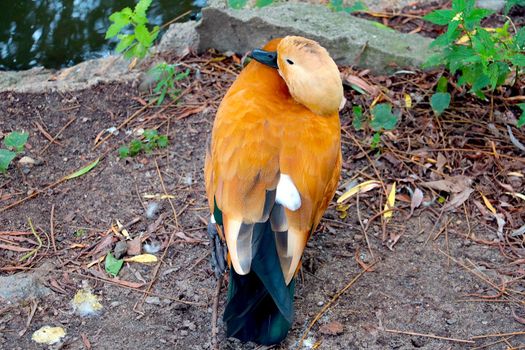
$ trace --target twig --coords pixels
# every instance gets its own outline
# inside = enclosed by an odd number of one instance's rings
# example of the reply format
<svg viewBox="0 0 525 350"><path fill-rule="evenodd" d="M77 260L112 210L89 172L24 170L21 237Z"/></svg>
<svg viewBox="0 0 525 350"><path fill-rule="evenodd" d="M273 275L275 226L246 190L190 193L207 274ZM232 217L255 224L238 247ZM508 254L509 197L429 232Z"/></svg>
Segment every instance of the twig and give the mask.
<svg viewBox="0 0 525 350"><path fill-rule="evenodd" d="M339 297L349 289L358 279L372 268L377 262L377 261L369 265L368 268L363 270L350 281L344 288L337 292L334 296L319 312L310 323L300 339L296 348L296 349L300 349L308 333L315 324L330 307L337 301Z"/></svg>
<svg viewBox="0 0 525 350"><path fill-rule="evenodd" d="M55 142L56 140L65 129L72 123L77 119L74 117L72 117L58 132L39 153L39 154L43 154L51 144Z"/></svg>
<svg viewBox="0 0 525 350"><path fill-rule="evenodd" d="M158 165L157 159L155 157L155 161L156 169L158 174L162 189L163 189L165 195L169 195L166 188ZM177 229L181 229L178 221L178 215L173 203L170 197L168 196L168 202L169 202L172 209L175 223Z"/></svg>
<svg viewBox="0 0 525 350"><path fill-rule="evenodd" d="M52 204L50 218L50 229L51 241L53 249L55 254L57 253L56 242L55 242L54 223L54 211L55 207L54 204Z"/></svg>
<svg viewBox="0 0 525 350"><path fill-rule="evenodd" d="M496 334L489 334L485 335L473 336L472 339L481 339L493 337L504 337L520 335L525 335L525 331L517 331L515 332L504 333Z"/></svg>
<svg viewBox="0 0 525 350"><path fill-rule="evenodd" d="M38 301L33 299L30 307L30 311L26 323L26 327L17 334L21 337L26 333L29 328L29 327L37 309L38 303Z"/></svg>
<svg viewBox="0 0 525 350"><path fill-rule="evenodd" d="M360 225L360 226L365 237L365 240L367 244L368 249L372 259L374 259L374 255L372 251L367 232L363 223L361 216L359 204L359 193L357 193L356 202L356 209L358 218Z"/></svg>
<svg viewBox="0 0 525 350"><path fill-rule="evenodd" d="M212 312L211 329L211 334L212 340L211 338L212 349L215 350L219 350L218 339L217 340L218 330L217 324L218 314L218 309L219 299L221 287L222 278L219 278L216 285L215 292L213 300Z"/></svg>
<svg viewBox="0 0 525 350"><path fill-rule="evenodd" d="M406 331L402 331L384 328L383 331L390 333L401 334L424 337L442 340L456 342L462 343L475 344L475 341L471 340L454 338L443 337L432 334L426 334L414 332Z"/></svg>

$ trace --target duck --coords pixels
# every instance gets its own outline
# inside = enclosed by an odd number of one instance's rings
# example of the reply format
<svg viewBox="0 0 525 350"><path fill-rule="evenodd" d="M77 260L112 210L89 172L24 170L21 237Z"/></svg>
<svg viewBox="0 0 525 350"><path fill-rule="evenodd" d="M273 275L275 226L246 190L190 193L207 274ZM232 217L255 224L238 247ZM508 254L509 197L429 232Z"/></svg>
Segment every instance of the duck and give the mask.
<svg viewBox="0 0 525 350"><path fill-rule="evenodd" d="M315 231L336 190L341 170L341 136L339 112L345 101L340 73L336 64L326 49L317 42L303 37L292 35L271 40L261 49L253 49L249 55L252 59L241 72L226 93L216 113L209 143L206 148L204 170L206 191L210 212L208 231L211 242L213 268L218 276L229 267L228 295L223 317L227 336L263 345L276 345L284 340L293 324L295 285L306 243Z"/></svg>

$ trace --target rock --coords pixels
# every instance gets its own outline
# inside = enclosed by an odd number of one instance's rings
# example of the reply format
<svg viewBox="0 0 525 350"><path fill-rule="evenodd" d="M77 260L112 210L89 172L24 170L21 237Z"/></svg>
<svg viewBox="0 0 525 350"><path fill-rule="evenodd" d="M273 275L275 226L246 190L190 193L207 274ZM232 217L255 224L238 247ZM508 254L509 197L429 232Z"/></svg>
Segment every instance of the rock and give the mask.
<svg viewBox="0 0 525 350"><path fill-rule="evenodd" d="M199 37L195 28L197 23L194 21L187 21L189 22L175 23L169 26L168 30L166 32L162 37L160 42L157 48L157 52L166 52L174 54L178 56L183 56L191 50L196 50L199 42Z"/></svg>
<svg viewBox="0 0 525 350"><path fill-rule="evenodd" d="M300 35L316 40L327 49L338 64L345 65L357 65L364 68L369 68L377 73L391 72L397 68L420 67L434 51L428 49L432 40L416 34L403 34L369 21L351 16L343 12L333 12L325 6L302 4L284 3L257 9L236 10L210 7L203 9L203 17L196 29L200 37L198 49L202 52L210 48L214 48L220 51L232 51L244 53L254 48L261 47L271 38L289 35Z"/></svg>
<svg viewBox="0 0 525 350"><path fill-rule="evenodd" d="M161 304L160 299L159 297L149 296L144 301L149 304L159 305Z"/></svg>
<svg viewBox="0 0 525 350"><path fill-rule="evenodd" d="M86 89L99 83L120 82L131 82L137 79L140 74L140 70L128 70L129 62L120 56L109 56L103 58L85 61L72 67L66 68L58 71L50 70L39 67L24 71L0 71L0 92L6 91L10 91L22 93L39 93L51 91L68 92L82 89Z"/></svg>
<svg viewBox="0 0 525 350"><path fill-rule="evenodd" d="M120 259L126 254L127 250L127 243L124 241L120 241L116 243L113 254L116 259Z"/></svg>
<svg viewBox="0 0 525 350"><path fill-rule="evenodd" d="M21 272L13 275L0 277L0 302L5 302L25 300L31 298L40 298L49 294L51 290L44 286L45 281L50 271L54 269L53 265L47 263L36 269L29 272Z"/></svg>
<svg viewBox="0 0 525 350"><path fill-rule="evenodd" d="M483 8L491 10L498 12L504 8L506 4L506 0L477 0L476 3L477 7Z"/></svg>

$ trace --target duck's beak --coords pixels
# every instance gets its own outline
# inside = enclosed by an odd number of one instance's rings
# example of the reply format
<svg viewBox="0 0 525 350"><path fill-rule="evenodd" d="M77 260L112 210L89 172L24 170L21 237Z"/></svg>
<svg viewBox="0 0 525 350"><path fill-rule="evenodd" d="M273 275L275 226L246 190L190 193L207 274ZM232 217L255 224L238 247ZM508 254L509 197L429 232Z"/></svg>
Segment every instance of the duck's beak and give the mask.
<svg viewBox="0 0 525 350"><path fill-rule="evenodd" d="M250 58L254 59L260 63L261 63L273 68L278 68L277 59L277 52L265 51L266 50L257 49L253 49L249 55Z"/></svg>

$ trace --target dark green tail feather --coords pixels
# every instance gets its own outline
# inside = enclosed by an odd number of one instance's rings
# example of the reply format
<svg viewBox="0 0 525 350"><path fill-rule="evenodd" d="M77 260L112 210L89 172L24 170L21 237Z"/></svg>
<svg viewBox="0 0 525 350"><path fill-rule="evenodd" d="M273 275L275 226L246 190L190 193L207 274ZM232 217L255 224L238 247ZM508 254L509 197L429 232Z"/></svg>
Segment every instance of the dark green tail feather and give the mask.
<svg viewBox="0 0 525 350"><path fill-rule="evenodd" d="M228 300L223 318L226 324L228 337L234 337L242 341L251 341L259 344L268 345L278 344L285 338L293 322L293 302L295 279L286 287L275 245L274 234L271 230L270 224L267 222L255 224L252 241L253 251L257 252L252 259L251 270L247 275L239 275L231 268L228 296Z"/></svg>

